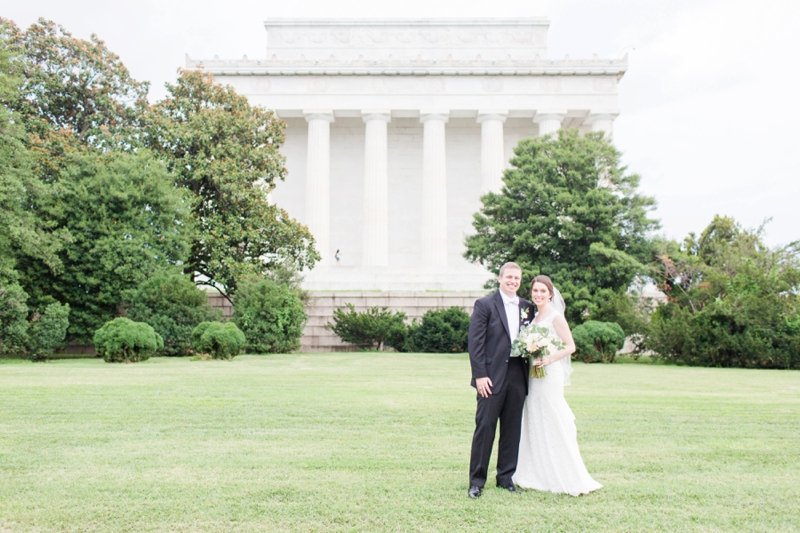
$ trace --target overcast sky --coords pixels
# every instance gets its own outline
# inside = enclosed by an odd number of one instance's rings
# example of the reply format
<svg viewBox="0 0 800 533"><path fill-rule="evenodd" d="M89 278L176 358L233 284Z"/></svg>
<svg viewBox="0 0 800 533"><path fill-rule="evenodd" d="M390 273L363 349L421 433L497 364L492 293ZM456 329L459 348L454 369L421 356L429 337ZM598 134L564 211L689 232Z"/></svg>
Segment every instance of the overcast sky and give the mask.
<svg viewBox="0 0 800 533"><path fill-rule="evenodd" d="M642 192L656 197L659 206L654 215L662 221L662 234L681 239L690 231L700 232L716 213L733 216L746 227L755 227L771 216L773 220L767 227L767 241L774 246L800 239L800 132L800 105L798 101L800 43L800 0L551 0L547 3L533 0L403 0L399 2L350 0L257 0L143 0L122 2L115 0L1 0L0 14L25 27L41 16L60 23L79 38L95 33L119 56L137 79L151 81L151 100L164 96L163 83L173 80L187 53L194 58L265 58L266 36L262 21L271 17L503 17L545 15L550 19L549 58L591 58L594 53L609 59L629 54L629 69L619 87L620 116L615 123L615 141L631 171L642 175Z"/></svg>

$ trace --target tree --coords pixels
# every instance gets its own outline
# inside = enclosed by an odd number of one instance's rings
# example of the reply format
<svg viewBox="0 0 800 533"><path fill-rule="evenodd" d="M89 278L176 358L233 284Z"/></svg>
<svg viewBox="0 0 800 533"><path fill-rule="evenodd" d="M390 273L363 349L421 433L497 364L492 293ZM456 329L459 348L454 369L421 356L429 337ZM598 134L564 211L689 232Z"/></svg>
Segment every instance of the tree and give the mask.
<svg viewBox="0 0 800 533"><path fill-rule="evenodd" d="M800 368L800 247L797 243L771 249L763 243L764 226L754 230L744 230L734 219L716 216L699 238L691 233L681 244L671 241L663 242L653 264L652 274L669 301L658 307L652 317L644 345L668 361L690 365L777 368Z"/></svg>
<svg viewBox="0 0 800 533"><path fill-rule="evenodd" d="M283 124L272 112L251 106L245 97L236 94L232 88L215 84L211 76L198 72L182 71L175 85L167 85L169 96L155 106L147 118L144 143L166 161L169 169L176 173L176 184L190 191L193 197L192 223L198 229L185 270L196 282L216 287L230 300L241 280L252 275L266 275L269 270L283 265L298 269L313 266L320 257L313 247L313 238L306 227L291 219L285 211L270 203L267 197L277 180L285 178L284 158L277 149L284 141Z"/></svg>
<svg viewBox="0 0 800 533"><path fill-rule="evenodd" d="M64 269L57 273L39 261L29 258L20 259L21 282L36 307L57 301L69 304L71 309L69 333L72 338L84 342L90 340L95 330L116 316L123 301L123 291L130 289L169 266L182 265L186 258L193 231L188 224L188 207L181 191L173 186L173 177L166 169L164 164L145 150L138 153L117 152L72 154L54 184L57 193L43 200L40 209L45 218L71 234L74 242L58 254Z"/></svg>
<svg viewBox="0 0 800 533"><path fill-rule="evenodd" d="M23 79L14 72L16 62L20 61L20 53L10 45L9 36L13 31L13 27L0 18L0 352L19 353L25 352L30 341L28 316L32 313L27 304L28 296L19 282L20 274L17 269L19 259L25 257L36 260L52 273L58 273L63 266L57 253L71 240L68 232L56 229L38 213L36 207L44 199L52 196L52 186L36 179L32 171L32 157L26 146L26 137L21 118L13 109L20 97L18 92ZM53 346L53 342L46 343L34 338L34 351L46 355ZM44 308L46 326L51 322L51 316L62 315L61 308L51 306L49 314ZM51 340L58 335L49 335ZM38 325L33 329L42 329ZM46 328L49 333L53 328Z"/></svg>
<svg viewBox="0 0 800 533"><path fill-rule="evenodd" d="M483 208L474 217L475 234L467 237L465 257L496 272L507 261L516 261L523 268L523 278L529 280L540 273L550 275L568 302L567 310L568 320L575 322L601 317L605 303L618 294L623 294L637 276L645 272L645 265L653 253L647 234L658 227L657 222L648 218L648 211L655 207L655 199L637 193L639 176L626 173L620 162L620 154L600 132L580 136L576 130L560 130L557 136L522 140L515 149L515 156L511 161L514 168L505 171L503 191L482 197ZM527 295L528 286L523 285L520 290ZM604 315L603 320L614 319Z"/></svg>
<svg viewBox="0 0 800 533"><path fill-rule="evenodd" d="M83 144L94 146L129 146L132 129L146 104L149 83L134 80L117 55L107 49L103 41L93 34L88 41L75 38L65 29L51 21L42 18L23 32L12 22L4 19L0 21L6 26L5 40L21 54L20 60L15 63L14 72L23 80L20 86L21 96L13 107L23 118L33 142L43 142L52 135L73 137Z"/></svg>

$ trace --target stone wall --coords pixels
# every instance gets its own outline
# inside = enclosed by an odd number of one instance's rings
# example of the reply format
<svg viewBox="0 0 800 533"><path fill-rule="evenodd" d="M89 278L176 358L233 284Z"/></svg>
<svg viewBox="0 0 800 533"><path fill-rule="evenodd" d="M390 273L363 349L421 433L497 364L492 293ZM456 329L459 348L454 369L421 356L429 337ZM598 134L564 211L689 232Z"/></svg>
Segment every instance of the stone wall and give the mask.
<svg viewBox="0 0 800 533"><path fill-rule="evenodd" d="M332 332L324 326L332 320L334 310L338 307L346 307L347 303L352 303L357 311L362 311L375 306L388 308L393 311L405 312L409 321L422 316L427 310L445 308L455 306L460 307L471 314L475 300L487 295L487 291L461 292L401 292L313 292L310 305L305 309L309 317L301 342L301 352L322 352L355 350L355 346L344 343ZM229 302L217 294L209 294L209 303L214 307L221 309L225 318L230 318L233 310Z"/></svg>

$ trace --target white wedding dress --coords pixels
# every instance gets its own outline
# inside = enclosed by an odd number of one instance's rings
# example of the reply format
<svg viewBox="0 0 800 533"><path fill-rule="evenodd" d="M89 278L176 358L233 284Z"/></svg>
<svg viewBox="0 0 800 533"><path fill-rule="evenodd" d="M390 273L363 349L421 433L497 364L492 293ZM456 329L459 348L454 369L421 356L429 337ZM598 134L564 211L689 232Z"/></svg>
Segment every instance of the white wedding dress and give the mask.
<svg viewBox="0 0 800 533"><path fill-rule="evenodd" d="M575 496L588 493L603 486L590 476L582 460L578 446L575 418L564 397L564 385L568 382L570 368L560 360L546 366L546 376L538 379L529 378L529 392L524 404L518 464L512 481L519 487L568 494ZM552 309L551 314L536 325L548 328L553 336L557 338L552 322L559 313Z"/></svg>

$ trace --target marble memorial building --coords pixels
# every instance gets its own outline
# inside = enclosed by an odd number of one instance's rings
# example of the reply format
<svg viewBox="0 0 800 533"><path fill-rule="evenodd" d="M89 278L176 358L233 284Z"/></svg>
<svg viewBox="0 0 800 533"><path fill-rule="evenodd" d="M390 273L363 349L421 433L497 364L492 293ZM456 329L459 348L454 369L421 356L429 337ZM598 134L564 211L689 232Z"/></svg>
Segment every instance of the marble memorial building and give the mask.
<svg viewBox="0 0 800 533"><path fill-rule="evenodd" d="M187 60L187 68L212 72L218 82L230 85L256 105L272 109L288 124L283 148L289 177L272 191L274 201L311 229L324 260L306 275L306 287L311 290L478 291L491 274L462 258L464 237L473 231L471 223L484 192L498 190L515 145L523 138L549 134L561 128L610 132L617 113L617 84L627 69L627 60L547 58L548 19L541 17L506 19L372 20L273 19L265 23L267 38L266 60ZM333 254L340 249L338 264Z"/></svg>

